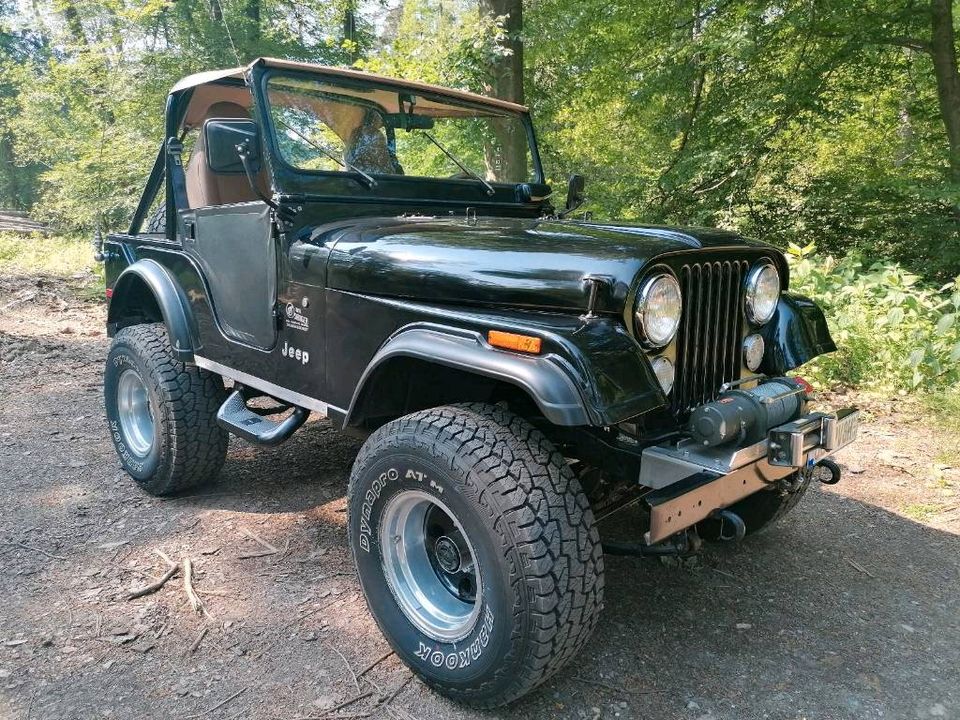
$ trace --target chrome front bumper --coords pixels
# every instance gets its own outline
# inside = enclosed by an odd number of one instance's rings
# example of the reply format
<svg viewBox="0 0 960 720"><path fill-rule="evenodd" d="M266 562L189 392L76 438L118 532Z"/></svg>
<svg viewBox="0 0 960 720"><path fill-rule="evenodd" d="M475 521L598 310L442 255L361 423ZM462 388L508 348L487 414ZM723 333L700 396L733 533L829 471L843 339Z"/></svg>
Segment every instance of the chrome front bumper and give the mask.
<svg viewBox="0 0 960 720"><path fill-rule="evenodd" d="M709 517L714 511L725 508L802 468L809 467L856 440L860 412L854 409L843 409L832 413L812 413L770 430L766 439L745 447L703 448L690 441L647 448L642 454L639 484L654 489L645 498L650 508L650 529L644 537L648 544L657 543Z"/></svg>

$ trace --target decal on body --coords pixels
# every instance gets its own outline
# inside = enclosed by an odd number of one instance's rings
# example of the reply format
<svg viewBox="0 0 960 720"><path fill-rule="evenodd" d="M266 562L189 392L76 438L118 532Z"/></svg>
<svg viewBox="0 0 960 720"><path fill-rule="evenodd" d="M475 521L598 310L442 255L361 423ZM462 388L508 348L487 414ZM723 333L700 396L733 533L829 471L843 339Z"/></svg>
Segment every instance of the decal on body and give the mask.
<svg viewBox="0 0 960 720"><path fill-rule="evenodd" d="M299 362L304 365L309 363L309 352L292 346L285 341L281 351L281 355Z"/></svg>
<svg viewBox="0 0 960 720"><path fill-rule="evenodd" d="M309 318L305 315L301 309L292 303L287 303L285 310L286 325L294 329L305 332L309 330ZM307 307L306 298L304 298L303 307Z"/></svg>

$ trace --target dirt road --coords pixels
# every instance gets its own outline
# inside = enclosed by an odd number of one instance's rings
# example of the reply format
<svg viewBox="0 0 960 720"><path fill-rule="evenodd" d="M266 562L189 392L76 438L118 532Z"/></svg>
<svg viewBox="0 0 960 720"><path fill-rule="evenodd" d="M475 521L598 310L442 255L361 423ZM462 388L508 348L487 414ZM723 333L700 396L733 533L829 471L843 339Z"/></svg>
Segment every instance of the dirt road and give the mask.
<svg viewBox="0 0 960 720"><path fill-rule="evenodd" d="M320 718L344 700L372 692L334 715L412 718L678 718L694 720L761 718L960 718L960 513L956 494L960 473L937 460L957 438L929 429L916 414L877 405L859 446L839 458L851 470L836 488L814 488L796 513L773 531L735 547L710 548L697 569L663 567L658 562L608 557L606 608L598 631L578 660L530 697L497 714L464 711L427 690L392 656L353 679L389 650L368 614L351 567L344 529L345 485L358 444L318 420L276 450L257 450L235 440L218 484L195 495L161 501L144 495L120 472L102 420L101 367L107 344L100 305L79 302L63 281L0 277L0 718ZM189 606L180 574L154 594L127 601L127 591L152 582L167 569L157 550L176 560L193 559L194 585L209 615L196 614ZM604 533L625 535L635 517L625 515L602 527ZM253 535L279 550L272 554Z"/></svg>

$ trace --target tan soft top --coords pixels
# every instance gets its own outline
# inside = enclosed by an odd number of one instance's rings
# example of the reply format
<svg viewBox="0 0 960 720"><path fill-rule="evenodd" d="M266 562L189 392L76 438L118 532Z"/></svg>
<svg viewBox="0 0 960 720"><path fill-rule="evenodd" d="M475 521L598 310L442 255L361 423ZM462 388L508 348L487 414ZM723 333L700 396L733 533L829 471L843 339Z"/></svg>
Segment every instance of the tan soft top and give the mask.
<svg viewBox="0 0 960 720"><path fill-rule="evenodd" d="M514 103L469 92L418 82L398 79L358 70L270 58L258 58L247 66L199 73L185 77L175 84L171 90L171 94L190 88L228 78L242 79L253 66L260 64L270 67L304 71L332 77L350 78L365 81L372 81L397 88L429 93L466 101L484 104L516 112L527 112L527 107Z"/></svg>

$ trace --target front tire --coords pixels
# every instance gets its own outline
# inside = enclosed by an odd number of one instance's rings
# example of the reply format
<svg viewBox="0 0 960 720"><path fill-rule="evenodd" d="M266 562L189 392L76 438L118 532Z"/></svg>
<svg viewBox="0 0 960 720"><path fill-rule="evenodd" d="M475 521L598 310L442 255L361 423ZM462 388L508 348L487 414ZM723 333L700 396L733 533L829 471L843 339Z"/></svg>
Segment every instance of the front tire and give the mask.
<svg viewBox="0 0 960 720"><path fill-rule="evenodd" d="M349 490L349 536L361 583L371 611L396 654L433 689L457 701L478 707L496 707L520 697L550 677L581 649L597 622L603 595L603 555L589 504L573 472L549 441L526 421L499 407L474 404L442 407L409 415L381 427L367 440L354 465Z"/></svg>
<svg viewBox="0 0 960 720"><path fill-rule="evenodd" d="M226 457L228 434L216 423L216 414L226 395L221 379L212 373L179 361L173 353L164 325L156 323L131 326L121 329L114 338L107 360L104 378L105 409L112 439L123 469L148 493L159 496L172 494L214 479L219 472Z"/></svg>

